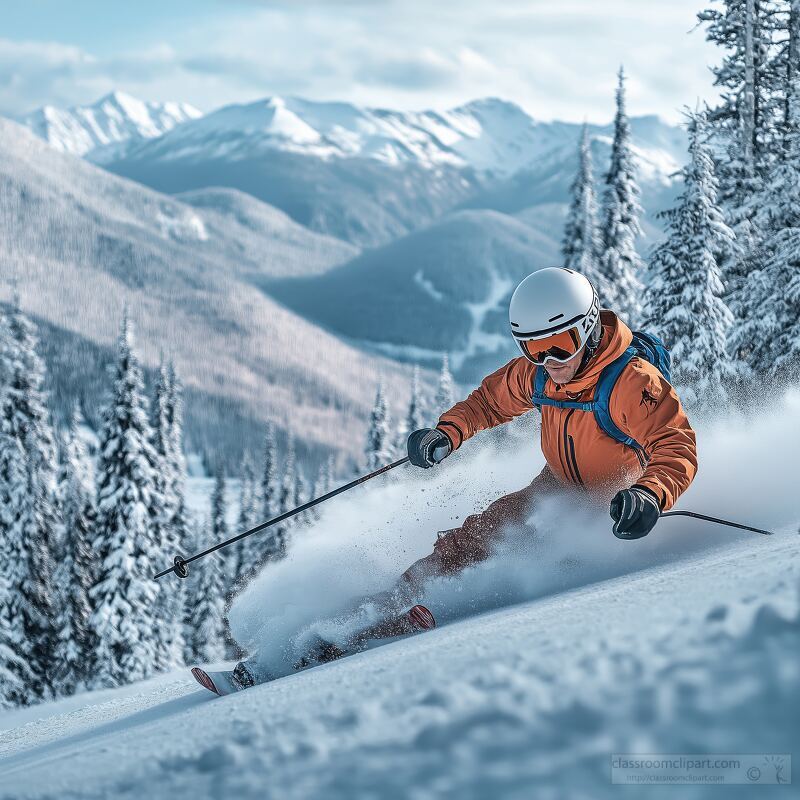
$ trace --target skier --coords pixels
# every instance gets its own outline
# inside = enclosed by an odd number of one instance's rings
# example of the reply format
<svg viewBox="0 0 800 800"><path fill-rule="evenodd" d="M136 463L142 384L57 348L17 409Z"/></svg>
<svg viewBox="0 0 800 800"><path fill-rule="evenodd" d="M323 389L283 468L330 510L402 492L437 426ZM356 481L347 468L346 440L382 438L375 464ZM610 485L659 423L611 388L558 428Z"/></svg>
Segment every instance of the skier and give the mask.
<svg viewBox="0 0 800 800"><path fill-rule="evenodd" d="M486 559L509 525L522 525L540 498L566 489L580 492L593 502L609 501L614 533L619 539L637 539L650 533L662 511L669 509L694 478L697 466L695 435L668 378L670 356L657 338L645 333L633 333L613 311L600 309L597 292L587 278L571 269L552 266L525 277L514 292L509 309L511 332L522 354L484 379L476 390L442 414L435 427L413 431L406 441L410 463L425 469L435 466L479 431L495 427L537 407L541 408L541 445L547 464L528 486L494 501L483 513L469 516L460 527L439 533L431 554L409 566L394 589L370 599L386 618L369 629L355 634L347 650L363 647L369 639L406 634L435 627L433 616L421 605L402 613L430 577L456 574L468 566ZM210 673L194 668L196 680L219 695L238 690L270 678L260 673L256 658L238 664L232 672ZM303 667L340 657L346 651L322 640L297 665Z"/></svg>
<svg viewBox="0 0 800 800"><path fill-rule="evenodd" d="M436 426L411 432L407 442L410 462L421 469L435 466L479 431L500 425L538 406L541 410L541 445L547 464L527 487L494 501L483 513L469 516L459 528L440 533L432 553L409 567L402 579L413 593L429 576L453 574L488 557L495 542L509 524L522 524L540 497L566 488L585 492L593 502L609 500L614 534L621 539L637 539L650 533L662 512L669 509L694 478L697 467L695 435L674 389L656 363L668 373L669 357L659 340L647 334L633 334L626 324L610 310L600 310L597 291L586 277L570 269L555 267L539 270L523 280L512 295L509 312L511 332L522 354L484 379L477 390L442 414Z"/></svg>

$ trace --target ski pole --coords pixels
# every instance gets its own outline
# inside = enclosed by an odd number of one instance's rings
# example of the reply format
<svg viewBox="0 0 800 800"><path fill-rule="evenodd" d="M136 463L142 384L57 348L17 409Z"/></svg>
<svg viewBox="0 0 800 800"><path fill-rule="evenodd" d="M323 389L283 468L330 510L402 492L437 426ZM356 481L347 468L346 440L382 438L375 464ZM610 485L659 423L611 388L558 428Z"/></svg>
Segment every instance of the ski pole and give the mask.
<svg viewBox="0 0 800 800"><path fill-rule="evenodd" d="M749 531L765 535L773 535L773 532L753 527L711 516L695 512L685 511L668 511L660 514L660 517L677 516L685 516L699 519L735 528Z"/></svg>
<svg viewBox="0 0 800 800"><path fill-rule="evenodd" d="M323 495L275 517L231 538L187 558L176 555L172 566L160 572L154 576L154 581L172 572L179 578L186 578L188 574L187 565L225 547L270 527L313 507L346 491L404 464L409 461L408 456L358 478Z"/></svg>

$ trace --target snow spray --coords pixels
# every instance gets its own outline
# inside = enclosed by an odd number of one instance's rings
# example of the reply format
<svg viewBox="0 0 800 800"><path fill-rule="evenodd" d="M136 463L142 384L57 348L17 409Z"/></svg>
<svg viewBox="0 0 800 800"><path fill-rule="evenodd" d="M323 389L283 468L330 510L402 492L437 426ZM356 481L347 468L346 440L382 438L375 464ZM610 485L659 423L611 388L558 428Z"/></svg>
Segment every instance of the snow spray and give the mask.
<svg viewBox="0 0 800 800"><path fill-rule="evenodd" d="M430 552L438 532L459 526L467 515L481 511L498 497L527 485L545 464L538 445L538 415L529 414L507 426L477 436L438 467L423 471L408 467L323 506L320 520L297 532L285 559L267 565L235 601L229 616L234 637L274 674L290 673L311 631L331 640L345 640L350 629L369 614L368 596L389 589L411 563ZM648 537L631 542L615 539L607 510L580 506L554 496L539 503L524 527L509 530L492 557L455 577L429 580L421 600L433 610L439 624L650 567L726 543L749 534L682 517L662 520ZM693 419L698 435L698 477L676 505L782 531L797 528L796 477L792 461L800 448L800 426L786 424L800 413L800 393L793 389L777 400L772 408L754 417L733 413L709 420Z"/></svg>

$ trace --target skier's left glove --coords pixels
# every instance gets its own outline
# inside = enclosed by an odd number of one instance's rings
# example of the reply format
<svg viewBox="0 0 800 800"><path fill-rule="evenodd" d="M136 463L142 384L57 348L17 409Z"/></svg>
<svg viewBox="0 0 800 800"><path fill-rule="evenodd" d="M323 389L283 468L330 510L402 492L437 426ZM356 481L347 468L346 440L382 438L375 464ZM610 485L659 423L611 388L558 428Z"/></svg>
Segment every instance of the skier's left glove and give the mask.
<svg viewBox="0 0 800 800"><path fill-rule="evenodd" d="M612 500L610 507L610 515L615 521L613 528L614 535L621 539L637 539L645 536L652 530L659 518L661 511L658 500L653 492L644 487L634 485L633 487L618 492Z"/></svg>
<svg viewBox="0 0 800 800"><path fill-rule="evenodd" d="M412 432L408 438L407 449L409 460L415 466L427 469L439 463L451 453L452 446L447 435L437 428L424 428Z"/></svg>

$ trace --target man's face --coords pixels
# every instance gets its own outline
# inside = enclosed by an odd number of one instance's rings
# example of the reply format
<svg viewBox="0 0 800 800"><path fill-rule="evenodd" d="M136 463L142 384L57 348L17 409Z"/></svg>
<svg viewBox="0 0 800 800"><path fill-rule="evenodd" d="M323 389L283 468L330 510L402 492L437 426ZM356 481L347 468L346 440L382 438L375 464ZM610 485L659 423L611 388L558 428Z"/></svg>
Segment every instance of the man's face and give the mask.
<svg viewBox="0 0 800 800"><path fill-rule="evenodd" d="M545 361L544 368L554 383L563 385L569 382L576 374L580 366L585 347L584 345L569 361L561 363L551 360Z"/></svg>

